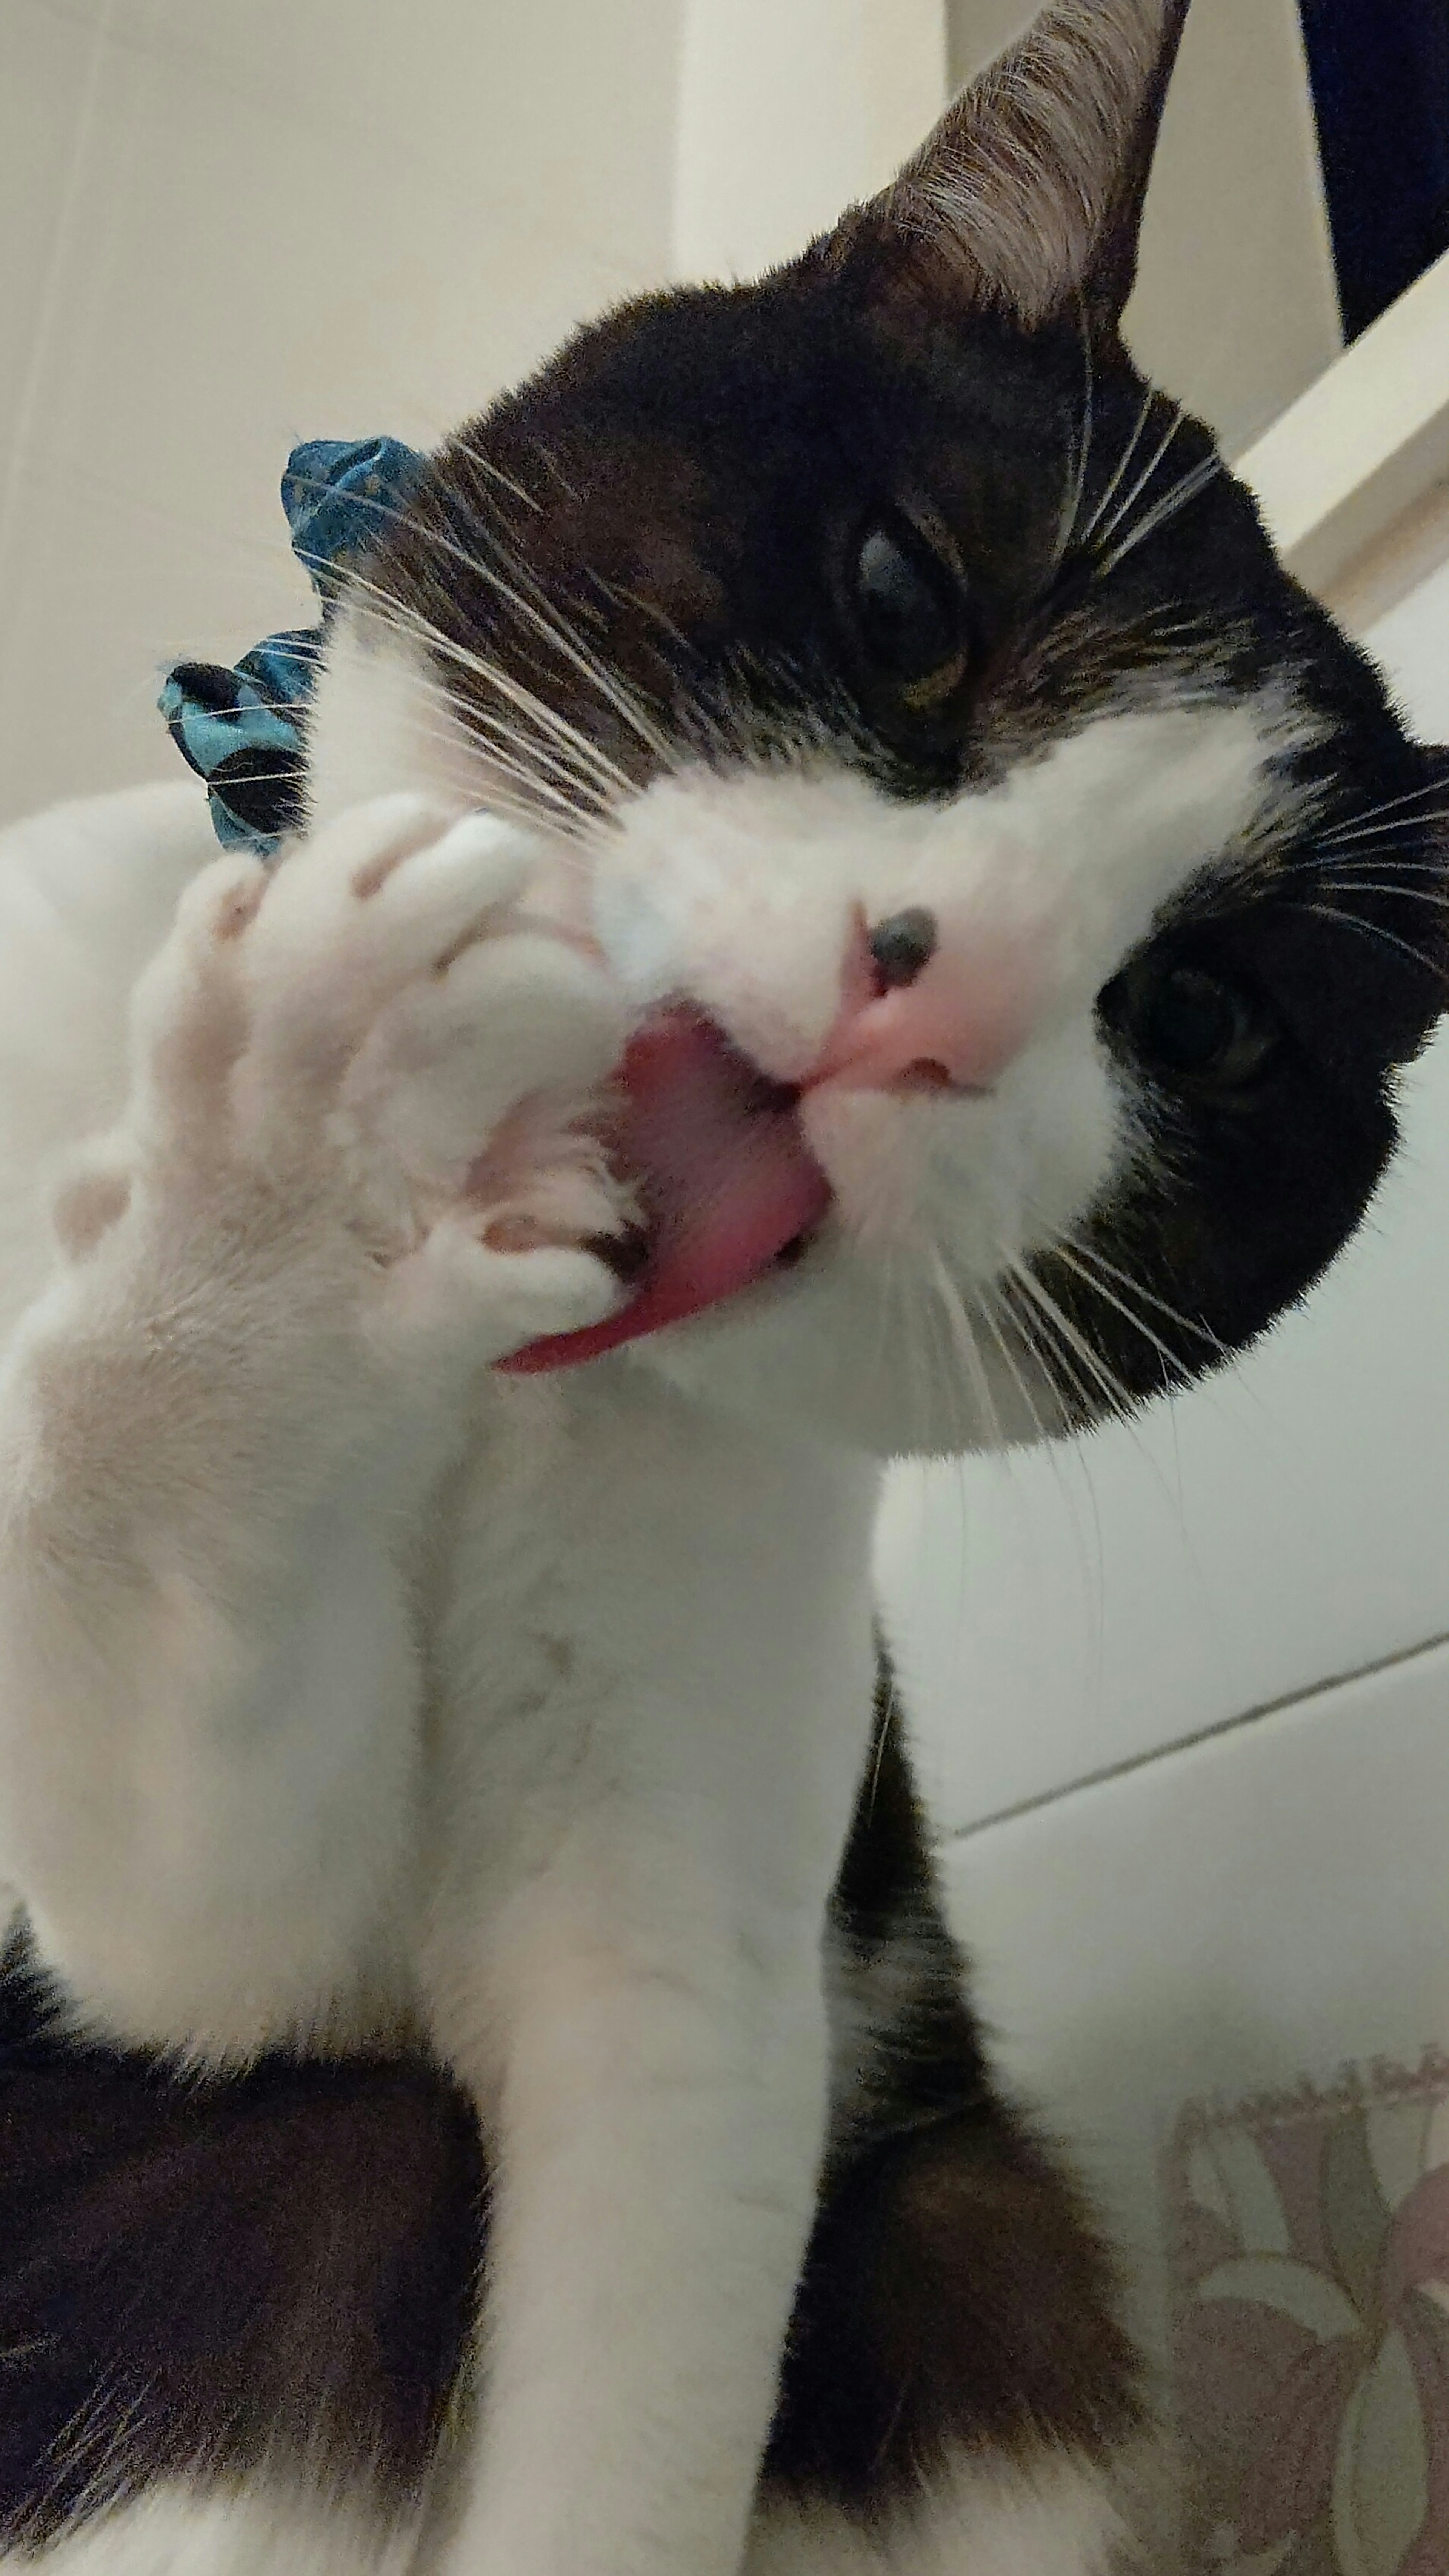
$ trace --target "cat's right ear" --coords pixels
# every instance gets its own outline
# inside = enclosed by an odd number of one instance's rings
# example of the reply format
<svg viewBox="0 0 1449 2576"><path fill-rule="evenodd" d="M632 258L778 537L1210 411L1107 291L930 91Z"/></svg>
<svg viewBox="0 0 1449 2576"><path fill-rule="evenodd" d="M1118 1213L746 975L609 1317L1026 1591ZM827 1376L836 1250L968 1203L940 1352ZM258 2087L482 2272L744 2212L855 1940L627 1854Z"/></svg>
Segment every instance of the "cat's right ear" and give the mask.
<svg viewBox="0 0 1449 2576"><path fill-rule="evenodd" d="M1140 223L1160 118L1189 0L1055 0L1011 49L957 97L921 150L884 194L848 215L824 251L846 254L864 239L935 247L970 302L1006 309L1028 328L1066 314L1084 315L1097 333L1115 333L1135 278Z"/></svg>

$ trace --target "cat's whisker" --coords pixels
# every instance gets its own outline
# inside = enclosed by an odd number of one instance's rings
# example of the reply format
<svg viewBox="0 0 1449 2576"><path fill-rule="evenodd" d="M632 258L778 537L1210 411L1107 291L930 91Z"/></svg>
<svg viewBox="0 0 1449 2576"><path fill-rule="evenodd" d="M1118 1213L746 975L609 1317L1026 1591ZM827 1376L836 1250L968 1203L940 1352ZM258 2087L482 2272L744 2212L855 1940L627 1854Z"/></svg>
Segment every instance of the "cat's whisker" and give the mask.
<svg viewBox="0 0 1449 2576"><path fill-rule="evenodd" d="M968 1309L939 1249L933 1241L926 1247L930 1274L957 1355L964 1361L983 1424L989 1426L994 1447L1003 1445L1002 1427L995 1395Z"/></svg>
<svg viewBox="0 0 1449 2576"><path fill-rule="evenodd" d="M527 509L536 514L541 512L543 505L540 500L501 468L483 449L474 445L465 435L455 435L449 443L453 450L464 457L476 469L507 492Z"/></svg>
<svg viewBox="0 0 1449 2576"><path fill-rule="evenodd" d="M1038 1442L1044 1442L1051 1436L1007 1331L1000 1299L988 1292L979 1298L980 1311L999 1353L1003 1367L1023 1407Z"/></svg>
<svg viewBox="0 0 1449 2576"><path fill-rule="evenodd" d="M1000 1300L1012 1327L1050 1388L1058 1416L1049 1426L1043 1419L1003 1339L1003 1352L1036 1429L1037 1438L1048 1458L1071 1525L1088 1590L1092 1589L1089 1558L1078 1522L1062 1438L1072 1427L1066 1408L1073 1405L1088 1420L1099 1413L1100 1401L1065 1354L1059 1337L1044 1351L1038 1332L1030 1330L1030 1319L1014 1309L1005 1293ZM1075 1455L1084 1468L1083 1485L1092 1520L1095 1541L1096 1593L1100 1615L1104 1556L1102 1524L1095 1485L1079 1449ZM997 1247L1006 1291L1014 1274L1021 1274L1021 1265L1002 1247ZM1036 1317L1038 1328L1050 1329L1044 1318Z"/></svg>
<svg viewBox="0 0 1449 2576"><path fill-rule="evenodd" d="M577 487L563 472L556 450L536 444L536 450L550 478L568 499L577 503L582 497Z"/></svg>
<svg viewBox="0 0 1449 2576"><path fill-rule="evenodd" d="M538 734L554 745L575 772L593 772L600 787L612 794L627 791L632 782L590 740L527 687L490 660L456 643L420 613L399 604L375 586L369 586L386 623L426 646L435 656L469 673L516 710ZM585 782L583 774L578 775L581 789Z"/></svg>
<svg viewBox="0 0 1449 2576"><path fill-rule="evenodd" d="M1115 1413L1123 1400L1091 1347L1070 1328L1057 1303L1029 1265L1018 1256L1004 1255L1003 1291L1010 1312L1020 1313L1023 1300L1028 1311L1020 1316L1028 1338L1055 1380L1064 1382L1069 1399L1094 1418L1105 1398L1109 1412Z"/></svg>
<svg viewBox="0 0 1449 2576"><path fill-rule="evenodd" d="M1436 887L1413 886L1392 880L1340 877L1332 881L1332 893L1360 893L1393 901L1415 902L1442 910L1449 910L1449 884Z"/></svg>
<svg viewBox="0 0 1449 2576"><path fill-rule="evenodd" d="M664 763L672 757L673 745L645 713L634 694L620 685L617 678L577 634L571 634L561 619L546 617L534 607L525 594L486 565L476 567L481 577L522 616L531 616L535 628L596 692L646 748Z"/></svg>
<svg viewBox="0 0 1449 2576"><path fill-rule="evenodd" d="M358 570L349 574L349 589L362 597L394 631L425 646L432 655L491 681L495 666L453 638L415 603L400 601L392 591ZM574 741L599 764L611 767L605 755L557 714L556 710L515 682L511 683L540 727L552 730L565 740ZM440 682L430 675L427 684L442 692L448 704L453 701Z"/></svg>
<svg viewBox="0 0 1449 2576"><path fill-rule="evenodd" d="M594 797L581 791L578 782L546 759L535 745L528 756L520 756L517 737L502 727L492 729L476 724L454 707L449 707L447 722L419 726L419 737L446 752L456 752L460 736L479 756L486 769L490 787L509 783L534 806L576 821L585 819L597 809Z"/></svg>
<svg viewBox="0 0 1449 2576"><path fill-rule="evenodd" d="M474 707L464 708L442 682L427 677L423 683L444 721L424 727L424 736L446 750L455 749L460 735L477 747L490 769L490 778L511 778L536 812L541 805L554 817L564 817L582 824L607 811L611 799L543 745L525 741L518 733Z"/></svg>
<svg viewBox="0 0 1449 2576"><path fill-rule="evenodd" d="M470 708L461 711L450 697L447 702L455 723L481 749L486 747L491 761L554 802L581 816L608 811L613 797L594 782L578 775L565 758L536 742L530 742L500 719L490 719L484 711Z"/></svg>
<svg viewBox="0 0 1449 2576"><path fill-rule="evenodd" d="M604 598L615 606L625 607L657 629L684 653L688 654L694 649L678 624L660 604L629 586L606 581L595 575L596 583Z"/></svg>
<svg viewBox="0 0 1449 2576"><path fill-rule="evenodd" d="M904 1305L899 1250L894 1246L882 1247L874 1348L871 1361L871 1375L877 1379L883 1376L888 1356L892 1351L891 1325L893 1310ZM907 1335L897 1338L909 1352L910 1343Z"/></svg>
<svg viewBox="0 0 1449 2576"><path fill-rule="evenodd" d="M582 791L590 783L606 797L626 791L630 783L626 775L595 743L501 666L459 644L414 612L402 612L392 621L424 644L433 656L474 677L527 721L536 745L539 737L551 744ZM385 609L389 603L379 594Z"/></svg>
<svg viewBox="0 0 1449 2576"><path fill-rule="evenodd" d="M708 762L738 760L769 767L823 753L836 757L851 753L867 761L874 747L854 705L838 684L801 670L783 655L766 660L740 649L712 673L712 704L685 706L678 719L687 746Z"/></svg>
<svg viewBox="0 0 1449 2576"><path fill-rule="evenodd" d="M1050 1257L1061 1262L1087 1289L1113 1311L1160 1357L1169 1373L1163 1384L1168 1388L1188 1374L1188 1365L1100 1276L1096 1276L1077 1256L1064 1239L1053 1243Z"/></svg>
<svg viewBox="0 0 1449 2576"><path fill-rule="evenodd" d="M1325 845L1350 837L1361 829L1377 823L1381 817L1399 812L1403 808L1422 803L1427 798L1444 795L1449 781L1442 775L1426 782L1418 788L1408 791L1350 815L1343 826L1336 827L1325 836ZM1392 828L1414 829L1417 818L1408 817L1403 825Z"/></svg>
<svg viewBox="0 0 1449 2576"><path fill-rule="evenodd" d="M887 1661L882 1668L884 1683L884 1699L869 1778L865 1794L865 1812L868 1818L874 1817L891 1735L891 1727L902 1724L904 1716L893 1666Z"/></svg>
<svg viewBox="0 0 1449 2576"><path fill-rule="evenodd" d="M1174 405L1172 420L1168 429L1130 489L1106 519L1098 518L1093 531L1094 541L1099 550L1130 517L1136 504L1150 488L1152 481L1186 422L1185 406Z"/></svg>
<svg viewBox="0 0 1449 2576"><path fill-rule="evenodd" d="M1226 470L1222 459L1215 454L1201 460L1187 472L1166 496L1150 508L1120 545L1100 558L1095 577L1105 577L1114 571L1144 543L1188 507Z"/></svg>
<svg viewBox="0 0 1449 2576"><path fill-rule="evenodd" d="M1341 851L1352 851L1356 848L1392 847L1396 841L1420 834L1441 823L1449 823L1449 806L1422 809L1393 823L1352 831L1332 832L1322 837L1318 845L1321 851L1331 856Z"/></svg>
<svg viewBox="0 0 1449 2576"><path fill-rule="evenodd" d="M568 840L580 837L597 815L569 799L566 795L509 764L486 736L469 735L486 775L486 807L537 830L543 828Z"/></svg>
<svg viewBox="0 0 1449 2576"><path fill-rule="evenodd" d="M929 1276L915 1279L917 1294L913 1302L914 1329L907 1343L910 1365L908 1398L913 1415L923 1420L934 1419L941 1409L943 1390L953 1391L961 1374L934 1282Z"/></svg>
<svg viewBox="0 0 1449 2576"><path fill-rule="evenodd" d="M1084 386L1080 430L1068 448L1068 461L1074 446L1077 460L1066 476L1058 534L1046 587L1049 591L1057 579L1076 541L1088 479L1094 434L1096 385L1092 334L1084 312L1079 314L1079 330L1084 362Z"/></svg>
<svg viewBox="0 0 1449 2576"><path fill-rule="evenodd" d="M1440 980L1449 979L1449 969L1444 956L1420 949L1382 926L1358 914L1325 905L1295 904L1287 908L1354 932L1370 940L1377 941L1409 959L1417 968Z"/></svg>
<svg viewBox="0 0 1449 2576"><path fill-rule="evenodd" d="M501 557L510 564L516 579L510 583L478 556L438 529L412 522L413 533L435 553L460 564L472 577L486 581L528 625L560 653L651 750L667 760L671 749L634 698L568 625L557 605L545 595L517 554L497 538L493 540ZM438 650L453 641L440 629L436 630ZM394 510L391 515L404 519L407 513Z"/></svg>
<svg viewBox="0 0 1449 2576"><path fill-rule="evenodd" d="M1371 840L1358 847L1324 851L1320 845L1301 858L1281 865L1280 874L1315 874L1333 882L1341 881L1341 872L1361 868L1379 871L1389 881L1397 881L1400 877L1422 875L1449 882L1449 853L1417 858L1391 844Z"/></svg>
<svg viewBox="0 0 1449 2576"><path fill-rule="evenodd" d="M1112 505L1129 471L1145 431L1157 398L1155 390L1149 386L1118 465L1100 497L1092 516L1081 532L1080 545L1083 550L1091 548L1099 533L1104 517Z"/></svg>
<svg viewBox="0 0 1449 2576"><path fill-rule="evenodd" d="M481 558L449 543L447 550L457 555L476 577L483 579L584 677L652 752L667 761L673 748L650 720L632 692L621 686L617 677L570 627L555 602L548 598L515 550L494 539L497 550L512 578L507 579Z"/></svg>
<svg viewBox="0 0 1449 2576"><path fill-rule="evenodd" d="M1082 1336L1071 1326L1055 1300L1026 1263L1011 1258L1002 1287L1008 1292L1008 1311L1024 1298L1032 1317L1022 1319L1030 1345L1037 1351L1050 1377L1063 1388L1069 1402L1078 1407L1089 1421L1104 1411L1113 1418L1126 1411L1129 1400Z"/></svg>
<svg viewBox="0 0 1449 2576"><path fill-rule="evenodd" d="M1067 1231L1058 1240L1080 1260L1116 1283L1119 1287L1161 1315L1165 1320L1203 1344L1217 1357L1227 1358L1232 1355L1227 1345L1200 1320L1192 1317L1113 1262L1095 1245Z"/></svg>

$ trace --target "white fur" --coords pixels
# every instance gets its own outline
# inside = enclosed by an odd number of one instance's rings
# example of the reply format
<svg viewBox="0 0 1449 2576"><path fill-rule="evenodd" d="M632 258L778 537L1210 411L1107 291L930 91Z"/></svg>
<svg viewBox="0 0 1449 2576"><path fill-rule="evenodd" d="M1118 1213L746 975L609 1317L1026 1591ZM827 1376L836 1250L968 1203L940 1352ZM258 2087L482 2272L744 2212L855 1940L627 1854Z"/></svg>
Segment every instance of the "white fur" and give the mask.
<svg viewBox="0 0 1449 2576"><path fill-rule="evenodd" d="M879 1451L987 1436L1011 1386L988 1356L894 1332L886 1273L968 1302L1017 1251L1079 1214L1138 1136L1093 1028L1091 997L1167 896L1206 861L1268 829L1274 718L1262 709L1106 716L995 791L908 815L850 779L678 776L645 793L594 851L552 849L478 817L453 828L458 750L412 720L416 674L343 643L347 685L318 709L319 776L416 793L331 816L267 887L247 860L204 870L135 999L132 1071L77 1075L66 1119L42 1118L56 1046L14 1104L6 1204L32 1208L61 1123L108 1128L95 1179L69 1201L71 1252L11 1334L0 1384L0 1876L19 1887L83 2017L193 2057L243 2057L280 2032L335 2039L422 2022L475 2096L497 2159L484 2406L434 2564L447 2576L736 2576L822 2147L828 2051L820 1930L868 1734L872 1673L867 1553ZM488 1365L521 1342L608 1311L612 1276L571 1242L501 1251L464 1189L471 1160L524 1092L554 1097L548 1133L595 1232L612 1206L568 1122L655 994L684 986L779 1070L819 1040L845 923L922 899L1022 917L1049 963L1028 1042L989 1100L860 1100L814 1132L844 1212L796 1277L571 1377L500 1381ZM1108 2523L1097 2489L1066 2463L1056 2485L1012 2493L964 2474L959 2505L877 2552L778 2522L757 2537L751 2576L878 2567L907 2576L1094 2576ZM160 837L136 880L134 937L113 941L81 869L50 969L31 957L30 1028L72 1021L85 970L110 1031L194 844L160 809L126 802L11 839L0 885L14 911L58 831L90 840L96 883ZM275 2563L221 2539L216 2506L169 2500L115 2526L60 2552L56 2567L213 2576ZM605 953L599 964L537 926L582 905ZM342 2563L296 2526L297 2576ZM29 1284L40 1266L35 1216L14 1255ZM558 1211L558 1171L540 1170L538 1206Z"/></svg>
<svg viewBox="0 0 1449 2576"><path fill-rule="evenodd" d="M361 2524L336 2502L284 2495L199 2494L167 2486L126 2507L106 2513L54 2547L38 2562L50 2576L423 2576L415 2533L381 2537ZM34 2558L13 2562L7 2557L3 2563L35 2567Z"/></svg>
<svg viewBox="0 0 1449 2576"><path fill-rule="evenodd" d="M1048 2464L1031 2476L963 2468L917 2508L868 2534L832 2512L772 2503L756 2518L740 2576L1109 2576L1124 2540L1123 2526L1100 2479L1070 2464ZM49 2553L43 2563L53 2576L434 2576L439 2567L439 2541L408 2534L388 2539L358 2528L336 2504L324 2509L311 2499L225 2494L206 2498L169 2488L107 2515Z"/></svg>
<svg viewBox="0 0 1449 2576"><path fill-rule="evenodd" d="M773 2505L760 2517L742 2576L1109 2576L1127 2537L1104 2481L1075 2464L1047 2462L1030 2474L963 2466L907 2514L901 2513L868 2533L823 2508Z"/></svg>

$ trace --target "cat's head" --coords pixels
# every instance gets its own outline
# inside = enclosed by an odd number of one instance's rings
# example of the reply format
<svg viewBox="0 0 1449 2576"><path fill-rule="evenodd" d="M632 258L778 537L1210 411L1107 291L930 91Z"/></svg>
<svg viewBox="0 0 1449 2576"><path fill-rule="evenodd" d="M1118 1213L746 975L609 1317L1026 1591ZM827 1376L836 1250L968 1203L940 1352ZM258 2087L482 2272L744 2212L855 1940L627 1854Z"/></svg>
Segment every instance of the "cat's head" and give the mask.
<svg viewBox="0 0 1449 2576"><path fill-rule="evenodd" d="M1186 0L1064 0L956 104L897 184L761 284L658 294L580 333L546 370L443 447L340 621L314 724L312 794L322 809L395 785L436 785L537 822L555 902L590 927L639 1009L705 1033L677 1062L715 1125L756 1121L754 1157L724 1140L721 1191L779 1184L778 1214L725 1209L747 1284L688 1323L633 1345L637 1361L793 1406L882 1449L946 1450L1076 1419L1203 1372L1297 1299L1352 1232L1392 1150L1394 1069L1418 1050L1446 998L1446 761L1409 743L1373 670L1284 572L1206 429L1144 383L1119 338L1157 120Z"/></svg>

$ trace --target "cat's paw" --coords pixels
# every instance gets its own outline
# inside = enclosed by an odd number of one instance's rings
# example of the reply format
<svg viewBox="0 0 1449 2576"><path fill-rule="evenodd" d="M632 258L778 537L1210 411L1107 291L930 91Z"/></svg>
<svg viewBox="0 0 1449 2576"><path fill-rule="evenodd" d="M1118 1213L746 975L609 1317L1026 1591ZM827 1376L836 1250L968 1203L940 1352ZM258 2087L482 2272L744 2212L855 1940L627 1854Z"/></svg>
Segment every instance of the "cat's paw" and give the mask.
<svg viewBox="0 0 1449 2576"><path fill-rule="evenodd" d="M620 998L599 964L576 943L518 918L518 904L537 854L525 836L487 816L450 817L424 798L400 795L352 810L268 870L259 861L219 861L187 891L171 940L137 993L132 1134L144 1184L225 1227L226 1254L264 1234L269 1259L290 1242L303 1262L355 1279L371 1331L444 1339L477 1360L501 1358L531 1339L602 1321L622 1296L615 1272L588 1247L625 1229L631 1212L598 1140L601 1093L628 1034Z"/></svg>

